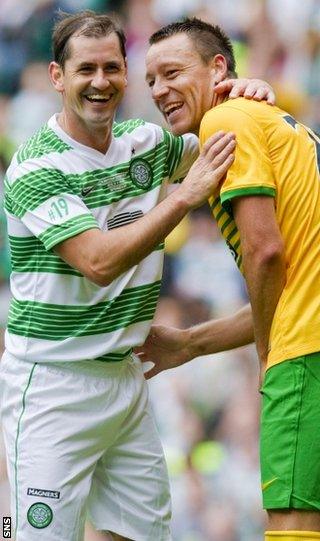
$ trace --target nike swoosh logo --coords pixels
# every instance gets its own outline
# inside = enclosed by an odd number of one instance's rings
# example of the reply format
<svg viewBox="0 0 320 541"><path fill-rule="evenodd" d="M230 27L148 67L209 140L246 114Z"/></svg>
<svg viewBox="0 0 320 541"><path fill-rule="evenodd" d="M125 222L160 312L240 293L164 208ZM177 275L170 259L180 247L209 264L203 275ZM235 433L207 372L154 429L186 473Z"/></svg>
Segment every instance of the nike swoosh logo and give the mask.
<svg viewBox="0 0 320 541"><path fill-rule="evenodd" d="M85 187L87 188L82 188L81 193L81 194L84 198L86 196L94 190L96 186L94 184L93 186Z"/></svg>
<svg viewBox="0 0 320 541"><path fill-rule="evenodd" d="M268 481L261 484L262 491L264 491L265 490L277 480L278 480L278 477L276 477Z"/></svg>

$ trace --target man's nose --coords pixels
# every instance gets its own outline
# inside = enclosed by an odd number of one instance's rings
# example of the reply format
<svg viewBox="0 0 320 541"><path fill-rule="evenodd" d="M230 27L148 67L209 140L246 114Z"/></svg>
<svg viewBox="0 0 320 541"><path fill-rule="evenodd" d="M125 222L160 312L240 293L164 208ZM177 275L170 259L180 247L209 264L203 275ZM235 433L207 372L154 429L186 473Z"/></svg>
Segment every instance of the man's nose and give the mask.
<svg viewBox="0 0 320 541"><path fill-rule="evenodd" d="M109 80L105 72L101 69L96 71L92 80L92 86L100 90L103 90L109 86Z"/></svg>
<svg viewBox="0 0 320 541"><path fill-rule="evenodd" d="M163 96L168 92L168 88L167 86L164 82L160 81L155 81L152 87L152 98L155 100L157 100Z"/></svg>

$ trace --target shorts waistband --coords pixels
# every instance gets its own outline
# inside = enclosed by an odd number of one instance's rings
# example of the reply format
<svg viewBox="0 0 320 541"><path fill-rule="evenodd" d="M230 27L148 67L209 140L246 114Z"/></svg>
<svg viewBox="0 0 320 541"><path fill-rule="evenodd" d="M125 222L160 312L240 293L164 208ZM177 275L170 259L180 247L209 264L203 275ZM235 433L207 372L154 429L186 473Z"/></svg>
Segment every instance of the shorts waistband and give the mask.
<svg viewBox="0 0 320 541"><path fill-rule="evenodd" d="M36 364L44 367L48 370L63 372L66 370L81 374L87 374L93 376L106 377L110 377L111 374L117 374L123 370L129 363L140 363L140 361L136 355L132 353L120 361L110 362L102 362L98 360L89 359L80 361L70 361L48 362L35 362L19 359L7 351L5 351L1 362L10 364L11 363L23 365L23 366Z"/></svg>

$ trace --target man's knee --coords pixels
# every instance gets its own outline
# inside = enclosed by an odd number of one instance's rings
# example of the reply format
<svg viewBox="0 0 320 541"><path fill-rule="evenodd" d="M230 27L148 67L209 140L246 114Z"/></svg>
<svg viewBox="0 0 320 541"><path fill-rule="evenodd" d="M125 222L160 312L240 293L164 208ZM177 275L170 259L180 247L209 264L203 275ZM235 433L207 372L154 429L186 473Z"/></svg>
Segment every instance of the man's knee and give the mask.
<svg viewBox="0 0 320 541"><path fill-rule="evenodd" d="M320 511L314 510L315 511L296 509L273 509L267 511L268 515L267 531L303 531L320 532Z"/></svg>

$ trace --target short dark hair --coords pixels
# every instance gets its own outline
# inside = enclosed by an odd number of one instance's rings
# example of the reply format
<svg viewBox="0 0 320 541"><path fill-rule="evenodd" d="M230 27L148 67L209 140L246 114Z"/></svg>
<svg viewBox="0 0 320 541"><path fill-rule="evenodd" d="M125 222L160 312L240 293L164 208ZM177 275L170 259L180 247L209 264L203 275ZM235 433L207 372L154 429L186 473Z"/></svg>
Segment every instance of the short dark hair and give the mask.
<svg viewBox="0 0 320 541"><path fill-rule="evenodd" d="M230 39L218 25L212 25L195 17L193 18L186 18L181 21L171 23L161 28L150 36L149 44L152 45L164 39L180 33L185 33L191 38L201 58L206 64L217 54L221 54L226 58L228 75L236 76L236 66L232 43Z"/></svg>
<svg viewBox="0 0 320 541"><path fill-rule="evenodd" d="M110 15L98 14L91 10L84 10L74 14L65 13L60 11L58 14L59 19L54 26L52 38L52 45L54 61L58 63L63 68L70 55L70 51L69 42L71 37L75 36L82 36L99 38L107 36L113 32L118 36L121 52L124 58L126 58L126 51L125 47L126 39L124 32L122 28L115 17Z"/></svg>

